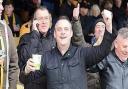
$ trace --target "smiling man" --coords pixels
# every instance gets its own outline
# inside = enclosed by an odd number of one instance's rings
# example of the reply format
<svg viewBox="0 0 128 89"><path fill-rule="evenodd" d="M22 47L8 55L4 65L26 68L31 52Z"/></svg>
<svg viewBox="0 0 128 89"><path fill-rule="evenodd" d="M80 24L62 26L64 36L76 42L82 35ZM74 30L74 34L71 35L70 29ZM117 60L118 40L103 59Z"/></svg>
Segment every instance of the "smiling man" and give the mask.
<svg viewBox="0 0 128 89"><path fill-rule="evenodd" d="M63 56L68 49L69 44L70 46L71 37L73 36L73 32L72 29L71 31L72 27L69 21L65 19L61 19L63 20L60 20L56 23L55 28L54 36L56 40L58 48L60 48L60 51Z"/></svg>
<svg viewBox="0 0 128 89"><path fill-rule="evenodd" d="M128 76L128 28L126 27L119 29L118 35L115 41L114 42L114 50L111 51L108 56L103 59L102 62L98 63L97 66L95 66L92 70L93 72L97 70L98 71L99 71L101 83L101 89L127 89L128 87L127 88Z"/></svg>
<svg viewBox="0 0 128 89"><path fill-rule="evenodd" d="M43 86L46 85L43 81L44 81L44 78L36 78L35 80L29 81L25 80L28 78L26 77L23 78L24 72L23 74L23 70L29 58L32 58L32 54L43 54L47 51L51 50L55 48L56 44L54 37L55 36L57 40L56 40L58 44L57 45L61 44L63 46L68 43L69 45L72 36L74 31L75 38L76 39L72 40L72 43L76 45L80 42L77 41L81 40L78 38L83 34L79 34L83 30L79 31L79 28L81 28L77 26L79 22L80 21L76 20L72 23L75 25L73 25L75 29L74 29L72 33L72 27L70 21L63 19L64 21L65 22L61 21L57 22L58 26L57 24L55 28L56 29L56 33L54 35L52 31L55 31L52 29L50 29L51 23L52 23L51 18L51 16L47 8L45 7L38 7L34 14L33 23L31 24L33 24L32 28L33 28L31 32L22 36L19 43L18 48L19 62L20 70L20 79L19 79L24 85L24 89L47 89ZM78 13L74 8L74 15L78 15ZM65 48L61 51L65 51L63 53L68 49L68 46L65 50ZM61 41L63 43L58 43ZM62 29L64 30L61 30Z"/></svg>
<svg viewBox="0 0 128 89"><path fill-rule="evenodd" d="M87 68L99 62L100 61L108 54L111 47L111 45L116 36L112 33L111 35L112 29L109 29L105 31L105 35L103 41L100 46L94 47L86 47L76 46L71 43L71 37L73 36L73 32L71 24L69 20L65 17L60 17L55 24L54 37L56 41L57 46L53 49L44 53L41 64L40 70L35 70L34 64L32 60L32 58L29 58L25 67L24 74L22 77L23 78L27 77L27 80L25 81L32 81L41 77L44 75L46 75L47 81L47 89L87 89L87 81L85 68Z"/></svg>

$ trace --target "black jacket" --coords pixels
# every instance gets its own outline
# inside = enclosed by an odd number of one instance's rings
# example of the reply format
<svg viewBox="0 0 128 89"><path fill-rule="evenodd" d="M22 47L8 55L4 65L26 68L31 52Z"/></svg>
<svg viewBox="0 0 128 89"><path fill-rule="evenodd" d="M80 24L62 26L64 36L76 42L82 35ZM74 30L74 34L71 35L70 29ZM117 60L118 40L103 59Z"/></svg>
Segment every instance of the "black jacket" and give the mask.
<svg viewBox="0 0 128 89"><path fill-rule="evenodd" d="M53 33L49 31L46 37L45 37L41 34L34 30L35 31L33 31L30 33L23 35L21 39L20 40L17 50L19 58L19 62L18 63L21 71L23 69L26 64L27 60L30 58L32 58L32 54L40 54L44 53L44 52L52 49L55 48L55 40L53 36ZM44 86L46 82L45 81L45 77L40 77L42 78L36 79L35 80L28 83L25 82L27 81L20 81L24 84L24 88L27 89L46 89L46 86ZM22 75L22 73L19 74Z"/></svg>
<svg viewBox="0 0 128 89"><path fill-rule="evenodd" d="M105 34L105 36L101 45L96 47L80 47L72 46L72 44L67 52L66 52L64 56L63 57L57 48L56 48L50 51L46 52L43 56L41 67L41 71L37 71L29 73L28 75L24 74L24 71L22 71L22 75L19 77L23 77L20 79L23 81L29 82L39 78L43 75L46 75L47 79L47 88L50 89L87 89L87 79L85 75L86 73L85 68L87 68L99 62L100 61L109 53L112 41L115 39L115 36L110 34L106 31Z"/></svg>
<svg viewBox="0 0 128 89"><path fill-rule="evenodd" d="M32 32L27 34L23 36L22 37L18 46L19 63L20 69L21 70L23 69L26 64L27 60L32 57L32 54L41 54L45 52L46 51L53 49L55 46L55 41L53 35L53 34L54 33L50 32L54 30L49 30L49 31L46 37L43 37L40 33L39 35L36 31L32 31ZM72 26L73 32L72 43L76 45L84 44L84 46L88 46L88 44L87 44L82 40L84 40L83 37L81 25L79 21L80 20L72 20ZM43 82L45 81L41 81L41 78L37 79L34 80L36 81L25 82L27 81L22 81L22 72L20 72L20 80L24 85L25 89L44 89L46 88L42 88L44 83ZM44 80L43 78L42 80Z"/></svg>

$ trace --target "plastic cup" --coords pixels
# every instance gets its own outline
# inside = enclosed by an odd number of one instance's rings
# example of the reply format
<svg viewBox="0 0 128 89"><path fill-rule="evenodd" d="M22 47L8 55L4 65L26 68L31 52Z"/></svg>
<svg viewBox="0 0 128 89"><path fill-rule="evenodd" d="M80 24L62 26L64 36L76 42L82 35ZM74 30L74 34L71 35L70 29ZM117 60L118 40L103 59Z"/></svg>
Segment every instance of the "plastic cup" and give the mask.
<svg viewBox="0 0 128 89"><path fill-rule="evenodd" d="M36 54L32 54L32 57L34 64L36 70L40 70L41 60L42 55Z"/></svg>

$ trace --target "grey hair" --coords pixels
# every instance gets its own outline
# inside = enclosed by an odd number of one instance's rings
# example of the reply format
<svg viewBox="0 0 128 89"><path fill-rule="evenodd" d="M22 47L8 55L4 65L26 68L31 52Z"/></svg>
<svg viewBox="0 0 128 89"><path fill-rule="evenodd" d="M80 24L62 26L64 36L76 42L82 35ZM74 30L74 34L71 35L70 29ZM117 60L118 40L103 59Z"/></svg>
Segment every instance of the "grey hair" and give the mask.
<svg viewBox="0 0 128 89"><path fill-rule="evenodd" d="M71 30L72 28L72 24L68 17L66 16L59 16L56 22L55 26L56 28L56 26L60 20L65 20L70 24Z"/></svg>
<svg viewBox="0 0 128 89"><path fill-rule="evenodd" d="M40 7L37 7L34 13L33 17L36 18L36 15L35 15L38 9L39 10L43 10L41 11L46 10L47 10L50 15L49 9L48 11L47 7L43 6L38 6Z"/></svg>
<svg viewBox="0 0 128 89"><path fill-rule="evenodd" d="M119 35L125 39L127 39L128 37L128 27L124 27L120 29L119 28L118 35Z"/></svg>
<svg viewBox="0 0 128 89"><path fill-rule="evenodd" d="M95 4L91 7L90 12L91 17L92 16L96 16L100 15L101 11L98 5L96 4ZM93 12L96 11L96 13Z"/></svg>
<svg viewBox="0 0 128 89"><path fill-rule="evenodd" d="M39 6L39 8L38 6L34 13L33 18L34 21L36 18L36 12L39 10L45 11L44 10L48 11L50 20L50 29L52 26L52 18L51 14L47 8L48 7L43 6Z"/></svg>

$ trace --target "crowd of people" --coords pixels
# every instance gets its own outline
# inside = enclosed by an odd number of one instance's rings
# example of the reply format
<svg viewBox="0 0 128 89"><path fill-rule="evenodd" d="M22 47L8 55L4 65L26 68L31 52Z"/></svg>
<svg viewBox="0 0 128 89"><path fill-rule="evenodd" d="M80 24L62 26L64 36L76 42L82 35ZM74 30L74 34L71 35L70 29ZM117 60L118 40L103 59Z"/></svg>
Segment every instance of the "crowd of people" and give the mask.
<svg viewBox="0 0 128 89"><path fill-rule="evenodd" d="M25 89L127 89L128 75L128 12L128 2L124 0L4 0L0 0L0 18L1 16L0 25L0 38L3 38L0 41L1 48L0 51L0 64L1 62L5 65L4 68L4 76L3 89L17 89L16 85L18 80L22 83ZM39 65L39 70L35 64L33 55L41 56L41 61ZM19 37L20 40L16 48L15 44L13 37ZM20 71L18 74L18 69Z"/></svg>

